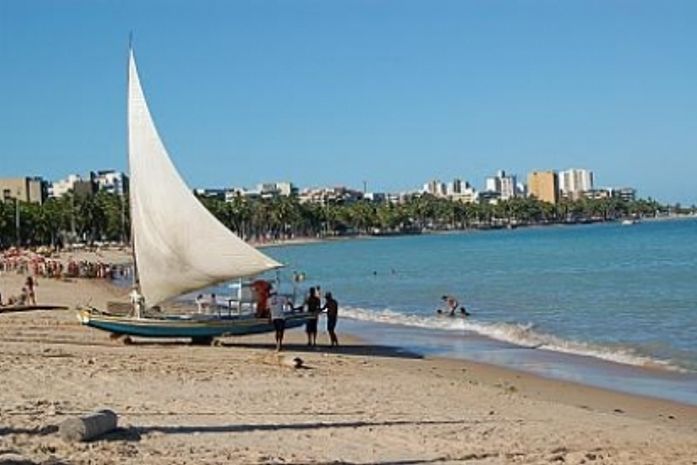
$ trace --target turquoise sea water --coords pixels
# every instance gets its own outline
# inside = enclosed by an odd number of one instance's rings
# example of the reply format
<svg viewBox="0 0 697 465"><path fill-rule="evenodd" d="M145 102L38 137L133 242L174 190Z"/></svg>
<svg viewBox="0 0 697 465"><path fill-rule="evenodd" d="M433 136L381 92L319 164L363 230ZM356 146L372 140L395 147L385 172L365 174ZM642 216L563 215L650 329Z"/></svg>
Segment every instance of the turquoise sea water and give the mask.
<svg viewBox="0 0 697 465"><path fill-rule="evenodd" d="M697 403L697 279L697 220L646 222L631 226L616 224L548 227L357 240L265 249L267 253L307 275L306 286L321 284L323 291L331 290L340 302L344 328L378 340L433 354L472 358L541 372L546 375L592 380L603 377L584 372L589 366L604 373L635 367L656 368L642 372L651 389L634 389L642 392ZM441 317L434 314L442 294L455 294L474 316L466 320ZM678 382L679 386L664 386L669 395L660 392L662 381ZM671 388L686 391L670 395ZM556 357L558 366L548 364Z"/></svg>

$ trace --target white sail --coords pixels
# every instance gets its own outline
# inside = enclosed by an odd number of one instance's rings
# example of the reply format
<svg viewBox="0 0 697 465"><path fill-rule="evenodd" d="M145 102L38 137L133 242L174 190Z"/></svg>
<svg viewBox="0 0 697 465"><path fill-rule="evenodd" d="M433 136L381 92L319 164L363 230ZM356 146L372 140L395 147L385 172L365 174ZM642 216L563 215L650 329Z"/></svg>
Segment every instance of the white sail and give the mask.
<svg viewBox="0 0 697 465"><path fill-rule="evenodd" d="M129 59L128 111L128 144L130 171L130 194L134 250L141 291L149 307L167 299L226 280L255 275L282 265L250 246L225 227L199 202L180 176L170 159L153 122L141 87L132 50Z"/></svg>

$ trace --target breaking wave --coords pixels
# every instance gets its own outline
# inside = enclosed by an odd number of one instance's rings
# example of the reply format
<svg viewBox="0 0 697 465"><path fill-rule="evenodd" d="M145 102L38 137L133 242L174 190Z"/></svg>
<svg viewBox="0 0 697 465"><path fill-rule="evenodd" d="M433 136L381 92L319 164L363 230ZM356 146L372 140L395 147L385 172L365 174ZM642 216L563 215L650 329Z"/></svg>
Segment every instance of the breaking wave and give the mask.
<svg viewBox="0 0 697 465"><path fill-rule="evenodd" d="M613 347L597 344L566 339L557 336L536 331L532 323L523 324L496 322L480 322L472 319L452 318L401 313L390 309L380 310L374 310L352 307L343 307L342 312L342 317L347 317L352 319L436 330L453 331L467 331L496 340L527 348L531 348L585 356L623 364L645 367L660 368L683 372L687 370L667 360L662 360L643 355L628 347Z"/></svg>

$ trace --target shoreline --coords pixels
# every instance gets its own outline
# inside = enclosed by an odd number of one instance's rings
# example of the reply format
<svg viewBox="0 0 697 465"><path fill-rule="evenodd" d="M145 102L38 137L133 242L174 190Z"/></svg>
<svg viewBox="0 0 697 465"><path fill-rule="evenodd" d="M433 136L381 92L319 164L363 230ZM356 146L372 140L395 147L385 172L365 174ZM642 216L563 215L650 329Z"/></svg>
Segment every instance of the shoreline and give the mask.
<svg viewBox="0 0 697 465"><path fill-rule="evenodd" d="M368 343L382 343L407 351L412 351L427 358L459 361L489 366L493 369L509 370L555 382L567 382L575 385L612 392L623 395L635 396L669 402L697 408L697 399L693 387L697 382L697 372L679 371L657 365L638 365L599 358L593 355L570 353L544 348L529 348L467 331L463 333L386 323L343 317L341 326L346 333Z"/></svg>

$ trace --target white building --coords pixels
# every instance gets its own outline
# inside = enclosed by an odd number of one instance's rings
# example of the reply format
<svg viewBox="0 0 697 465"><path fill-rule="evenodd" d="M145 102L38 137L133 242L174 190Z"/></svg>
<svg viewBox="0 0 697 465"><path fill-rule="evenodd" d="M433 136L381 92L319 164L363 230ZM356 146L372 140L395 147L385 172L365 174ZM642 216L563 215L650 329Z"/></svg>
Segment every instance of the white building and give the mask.
<svg viewBox="0 0 697 465"><path fill-rule="evenodd" d="M430 194L439 197L447 196L448 190L447 185L439 180L435 179L423 185L423 193Z"/></svg>
<svg viewBox="0 0 697 465"><path fill-rule="evenodd" d="M516 175L506 175L505 170L499 170L495 176L486 177L485 191L490 192L494 192L500 194L499 198L503 200L513 198L518 196L517 179Z"/></svg>
<svg viewBox="0 0 697 465"><path fill-rule="evenodd" d="M84 181L81 176L77 174L70 174L64 179L58 181L52 182L50 186L48 191L49 197L57 198L61 197L71 191L72 191L76 183Z"/></svg>
<svg viewBox="0 0 697 465"><path fill-rule="evenodd" d="M113 170L105 170L101 171L97 171L96 176L92 177L97 184L99 191L104 191L121 196L128 193L129 183L129 179L127 175L122 172L120 172Z"/></svg>
<svg viewBox="0 0 697 465"><path fill-rule="evenodd" d="M448 196L452 196L454 195L461 194L462 192L462 181L457 178L447 184L447 187L446 192Z"/></svg>
<svg viewBox="0 0 697 465"><path fill-rule="evenodd" d="M568 170L559 172L559 189L562 195L568 198L575 199L580 198L584 192L593 190L593 185L594 179L592 171L585 169L570 169Z"/></svg>
<svg viewBox="0 0 697 465"><path fill-rule="evenodd" d="M457 201L465 203L476 203L478 199L478 193L474 187L467 182L465 182L460 191L449 196L451 200Z"/></svg>
<svg viewBox="0 0 697 465"><path fill-rule="evenodd" d="M500 182L499 178L496 176L486 177L485 187L485 191L489 192L493 192L500 193L501 189Z"/></svg>

